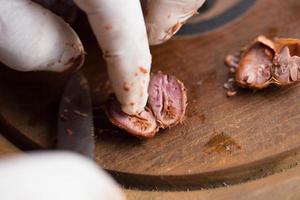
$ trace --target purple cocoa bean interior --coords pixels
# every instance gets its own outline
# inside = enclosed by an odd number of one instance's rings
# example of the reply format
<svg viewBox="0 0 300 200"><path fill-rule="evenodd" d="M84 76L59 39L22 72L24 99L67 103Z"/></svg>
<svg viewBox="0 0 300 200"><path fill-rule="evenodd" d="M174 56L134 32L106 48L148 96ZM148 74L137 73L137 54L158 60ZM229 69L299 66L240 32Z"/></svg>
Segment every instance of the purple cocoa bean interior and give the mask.
<svg viewBox="0 0 300 200"><path fill-rule="evenodd" d="M185 88L182 82L179 81L176 77L167 75L161 72L152 75L149 86L149 93L148 104L144 111L138 114L133 116L128 115L122 111L120 105L114 97L109 100L106 107L106 112L109 118L112 123L120 128L125 130L129 133L137 137L145 138L149 138L154 136L157 131L161 128L165 128L173 126L181 122L184 116L187 103L186 102L187 100Z"/></svg>

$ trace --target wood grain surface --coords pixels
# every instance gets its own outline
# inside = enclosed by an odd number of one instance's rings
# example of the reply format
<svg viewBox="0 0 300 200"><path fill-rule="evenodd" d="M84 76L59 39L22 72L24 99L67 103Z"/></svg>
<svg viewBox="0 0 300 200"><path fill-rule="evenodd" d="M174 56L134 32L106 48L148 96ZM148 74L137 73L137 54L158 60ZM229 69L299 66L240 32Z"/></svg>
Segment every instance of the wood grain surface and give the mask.
<svg viewBox="0 0 300 200"><path fill-rule="evenodd" d="M300 84L284 88L272 87L260 92L244 90L232 98L227 98L223 89L223 84L227 77L227 70L223 62L226 54L231 53L248 43L259 34L270 36L299 37L300 28L298 20L300 16L300 2L296 0L279 1L267 0L260 0L255 3L253 7L237 19L221 28L198 36L179 38L175 38L165 44L151 48L153 59L153 71L162 70L167 73L175 75L184 82L188 90L189 103L185 122L181 125L171 129L160 132L154 139L142 141L127 135L111 125L107 120L101 108L111 90L107 78L105 66L99 49L86 21L82 16L75 27L84 43L87 53L87 60L82 70L91 85L94 108L96 132L96 161L115 176L117 180L135 186L170 188L197 188L211 184L221 184L225 181L239 182L256 176L264 168L271 170L283 160L298 153L300 146L299 124L300 114ZM27 148L52 148L55 141L58 104L66 76L51 74L50 76L37 73L20 73L0 67L0 106L1 120L0 129L7 135L13 137ZM287 166L293 165L294 159L291 163Z"/></svg>
<svg viewBox="0 0 300 200"><path fill-rule="evenodd" d="M164 199L173 200L211 200L209 199L218 200L283 200L295 200L300 199L300 167L296 167L283 173L281 173L259 180L252 181L247 183L234 186L230 186L225 183L223 188L219 188L215 189L198 191L170 192L144 191L128 190L124 190L128 200L166 200Z"/></svg>
<svg viewBox="0 0 300 200"><path fill-rule="evenodd" d="M253 181L247 183L234 186L230 186L225 182L223 182L223 187L221 188L205 190L190 191L188 190L180 192L156 191L149 191L131 190L125 189L123 190L128 200L147 200L172 199L176 200L178 199L182 200L187 199L191 200L194 199L201 199L232 200L237 199L241 200L252 199L271 199L275 200L290 199L300 199L300 186L299 188L300 180L300 167L296 167L286 171L266 178ZM0 157L13 155L21 152L17 147L0 134Z"/></svg>

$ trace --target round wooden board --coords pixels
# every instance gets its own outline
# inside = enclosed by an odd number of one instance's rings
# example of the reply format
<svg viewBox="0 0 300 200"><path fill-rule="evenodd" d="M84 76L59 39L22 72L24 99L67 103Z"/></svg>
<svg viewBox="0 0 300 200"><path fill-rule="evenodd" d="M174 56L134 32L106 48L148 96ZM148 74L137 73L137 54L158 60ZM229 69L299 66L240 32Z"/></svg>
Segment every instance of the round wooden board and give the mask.
<svg viewBox="0 0 300 200"><path fill-rule="evenodd" d="M175 75L184 82L188 90L188 96L189 102L186 119L183 124L168 130L161 131L154 139L142 141L127 135L111 125L107 120L101 108L111 90L108 82L104 63L101 59L101 53L84 18L80 20L76 26L77 31L82 39L87 51L87 59L83 71L89 81L91 88L95 114L96 140L96 161L103 167L111 172L118 180L134 185L170 187L191 187L211 183L221 183L225 180L244 180L266 168L271 170L276 167L277 163L292 155L300 149L300 100L300 84L284 88L269 88L263 91L255 92L244 90L234 97L230 98L226 97L223 85L227 78L227 68L223 65L226 54L231 53L248 43L260 33L269 36L300 37L299 16L300 2L296 0L290 0L285 2L268 0L256 1L253 7L237 20L214 31L197 36L180 38L176 37L167 43L152 48L153 62L153 71L162 70L167 73ZM58 104L63 85L68 76L48 75L40 73L18 73L1 66L0 71L0 92L1 130L14 138L18 142L30 148L52 148L55 141ZM296 161L291 158L291 164Z"/></svg>
<svg viewBox="0 0 300 200"><path fill-rule="evenodd" d="M300 182L300 167L298 166L284 172L261 179L233 186L229 185L225 182L223 183L223 187L217 189L189 191L187 187L184 191L144 191L128 189L122 189L128 200L141 199L145 200L148 199L154 200L163 199L181 199L216 199L228 200L237 199L241 200L252 199L279 199L277 200L285 199L288 197L294 197L291 199L299 199L300 195L300 187L298 187ZM20 150L4 137L0 134L0 158L1 158L13 155L19 155L23 153Z"/></svg>

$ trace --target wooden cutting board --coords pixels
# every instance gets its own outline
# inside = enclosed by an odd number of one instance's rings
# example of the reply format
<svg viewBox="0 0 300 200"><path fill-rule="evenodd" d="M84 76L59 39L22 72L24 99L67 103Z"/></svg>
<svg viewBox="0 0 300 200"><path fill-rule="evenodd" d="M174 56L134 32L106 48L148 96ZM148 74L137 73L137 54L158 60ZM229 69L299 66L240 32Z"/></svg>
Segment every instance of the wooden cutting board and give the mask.
<svg viewBox="0 0 300 200"><path fill-rule="evenodd" d="M284 172L261 179L233 186L227 185L224 184L221 188L207 190L185 191L175 191L171 192L163 191L144 191L129 189L125 189L123 190L128 200L155 200L166 199L181 200L185 199L189 200L194 199L203 199L226 200L231 200L235 199L239 200L260 199L265 199L280 200L289 198L290 199L300 199L300 189L299 185L300 181L300 167L298 166ZM4 137L0 134L0 158L9 156L22 154L22 152Z"/></svg>
<svg viewBox="0 0 300 200"><path fill-rule="evenodd" d="M257 180L242 184L231 186L225 185L224 187L215 189L196 191L179 191L171 192L149 191L123 190L125 193L128 200L164 200L168 199L175 200L239 200L285 200L295 200L300 199L300 189L299 185L300 181L300 167L296 167L283 173L279 173L275 175L270 176L266 178Z"/></svg>
<svg viewBox="0 0 300 200"><path fill-rule="evenodd" d="M96 161L104 168L111 172L117 180L128 186L133 186L143 188L175 189L209 187L240 182L279 171L296 165L299 159L300 141L300 84L284 88L271 87L263 91L255 92L244 90L234 97L230 98L226 97L223 85L227 78L227 70L224 64L224 57L248 43L259 34L264 34L268 36L300 37L300 28L298 20L300 16L300 2L296 0L281 1L265 0L255 1L249 10L235 20L223 26L200 35L177 37L162 45L151 48L153 59L153 71L162 70L167 73L175 75L184 82L188 90L189 103L185 122L181 125L168 130L161 131L154 139L142 141L125 134L120 130L110 125L101 108L111 90L107 78L105 66L95 40L85 18L81 18L75 27L85 45L87 53L87 59L83 71L90 83L94 107L96 134ZM68 75L49 75L42 73L21 73L10 70L2 66L0 70L0 109L1 117L0 129L17 144L27 149L45 148L52 148L55 142L58 105L63 87Z"/></svg>

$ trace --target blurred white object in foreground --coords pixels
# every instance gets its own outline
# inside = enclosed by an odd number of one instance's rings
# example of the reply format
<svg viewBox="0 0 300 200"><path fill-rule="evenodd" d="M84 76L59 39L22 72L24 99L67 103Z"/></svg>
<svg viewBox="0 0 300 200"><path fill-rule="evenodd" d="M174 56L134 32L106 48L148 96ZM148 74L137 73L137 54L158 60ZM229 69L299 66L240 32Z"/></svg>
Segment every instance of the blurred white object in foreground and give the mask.
<svg viewBox="0 0 300 200"><path fill-rule="evenodd" d="M49 153L37 153L27 154L6 158L0 160L0 195L1 200L86 200L121 200L125 199L120 189L117 185L107 174L91 161L81 156L71 153L61 152Z"/></svg>

